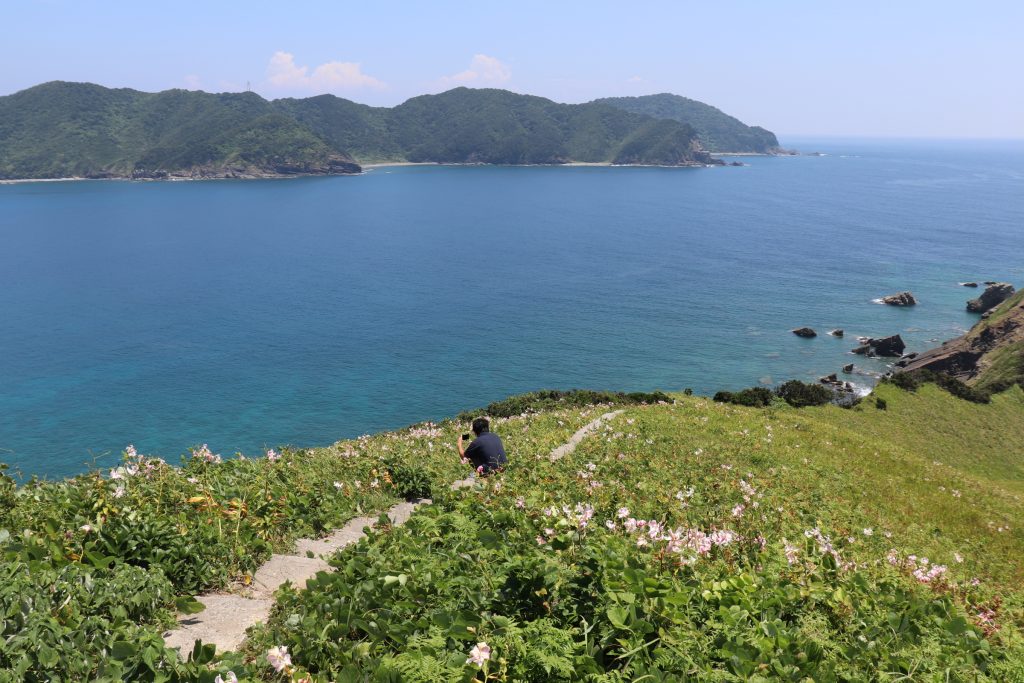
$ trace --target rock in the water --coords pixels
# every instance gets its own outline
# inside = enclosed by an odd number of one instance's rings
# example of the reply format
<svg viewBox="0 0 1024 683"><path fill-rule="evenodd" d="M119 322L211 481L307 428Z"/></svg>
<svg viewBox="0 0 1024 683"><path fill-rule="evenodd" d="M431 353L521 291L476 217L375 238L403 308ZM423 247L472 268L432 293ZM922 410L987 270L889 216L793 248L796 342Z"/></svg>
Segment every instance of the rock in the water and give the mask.
<svg viewBox="0 0 1024 683"><path fill-rule="evenodd" d="M916 299L912 293L908 291L905 291L886 296L882 300L884 304L894 306L912 306L918 303Z"/></svg>
<svg viewBox="0 0 1024 683"><path fill-rule="evenodd" d="M977 313L983 313L1000 304L1014 294L1015 289L1010 283L993 283L987 287L980 297L967 302L967 311Z"/></svg>
<svg viewBox="0 0 1024 683"><path fill-rule="evenodd" d="M829 332L829 335L836 337L842 338L844 335L844 330L842 329L837 328Z"/></svg>
<svg viewBox="0 0 1024 683"><path fill-rule="evenodd" d="M854 365L855 364L851 363L844 366L843 365L842 371L847 374L849 374L853 372L854 368Z"/></svg>
<svg viewBox="0 0 1024 683"><path fill-rule="evenodd" d="M824 384L831 384L842 383L838 379L837 375L838 374L834 373L827 376L821 377L819 381Z"/></svg>
<svg viewBox="0 0 1024 683"><path fill-rule="evenodd" d="M901 356L906 347L900 335L897 334L889 337L876 339L871 337L860 347L853 350L853 353L872 357L876 356L897 357Z"/></svg>
<svg viewBox="0 0 1024 683"><path fill-rule="evenodd" d="M808 327L800 327L792 330L793 334L802 337L809 338L816 337L817 333L812 329Z"/></svg>
<svg viewBox="0 0 1024 683"><path fill-rule="evenodd" d="M964 287L975 288L979 287L977 282L976 282L961 282L960 285Z"/></svg>

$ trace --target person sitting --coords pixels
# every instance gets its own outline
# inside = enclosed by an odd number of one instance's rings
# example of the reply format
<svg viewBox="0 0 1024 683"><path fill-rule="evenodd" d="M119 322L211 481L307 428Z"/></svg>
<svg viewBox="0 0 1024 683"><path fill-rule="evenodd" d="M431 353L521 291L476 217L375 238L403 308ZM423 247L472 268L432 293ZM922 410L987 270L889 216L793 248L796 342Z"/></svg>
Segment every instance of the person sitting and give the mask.
<svg viewBox="0 0 1024 683"><path fill-rule="evenodd" d="M470 462L478 473L485 476L494 471L501 471L508 462L501 438L490 431L488 418L478 417L472 421L472 431L476 437L468 446L464 448L464 441L469 435L461 435L458 440L457 447L461 458Z"/></svg>

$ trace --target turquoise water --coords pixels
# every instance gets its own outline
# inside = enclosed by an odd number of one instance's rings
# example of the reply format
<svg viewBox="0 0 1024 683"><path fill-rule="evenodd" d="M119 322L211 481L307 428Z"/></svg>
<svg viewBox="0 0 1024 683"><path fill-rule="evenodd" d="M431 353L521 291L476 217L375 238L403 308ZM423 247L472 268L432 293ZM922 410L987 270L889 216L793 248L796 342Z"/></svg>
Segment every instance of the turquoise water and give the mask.
<svg viewBox="0 0 1024 683"><path fill-rule="evenodd" d="M885 365L848 355L857 335L902 334L913 351L958 334L973 322L963 303L977 291L956 286L960 280L1024 280L1024 143L800 141L785 144L829 153L824 157L748 158L743 168L685 169L623 168L398 167L377 169L358 177L182 183L77 182L0 185L0 458L27 474L62 475L113 462L126 444L173 461L190 446L208 442L215 453L253 452L281 444L312 445L447 415L512 394L543 387L713 391L796 377L811 380L854 360L877 372ZM910 288L922 302L911 310L871 304L873 298ZM847 338L798 339L788 330L801 325L846 329Z"/></svg>

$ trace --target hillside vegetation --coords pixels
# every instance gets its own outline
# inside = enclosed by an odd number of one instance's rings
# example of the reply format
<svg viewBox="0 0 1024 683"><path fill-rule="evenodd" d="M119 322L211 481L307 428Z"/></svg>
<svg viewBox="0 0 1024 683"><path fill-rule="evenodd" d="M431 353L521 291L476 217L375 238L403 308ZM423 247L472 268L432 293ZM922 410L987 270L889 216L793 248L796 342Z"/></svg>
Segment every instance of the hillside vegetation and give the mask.
<svg viewBox="0 0 1024 683"><path fill-rule="evenodd" d="M233 673L241 680L420 681L836 680L1009 681L1024 680L1024 565L1019 559L1024 548L1024 434L1024 391L1015 386L982 404L965 401L929 384L910 393L888 383L852 410L831 406L746 408L683 395L654 405L619 405L623 412L556 463L546 454L608 407L578 405L574 396L545 392L515 403L523 414L494 420L512 458L512 467L472 490L448 491L447 483L464 474L451 445L466 423L429 424L313 450L283 450L280 457L222 461L198 448L180 470L128 451L124 469L57 482L7 486L0 497L1 574L0 680L100 679L206 681ZM255 629L242 653L197 652L188 664L163 647L159 632L175 608L189 610L194 592L244 579L269 553L302 534L322 533L362 511L381 510L398 497L427 488L436 501L400 528L382 527L335 557L336 573L322 574L304 589L282 588L269 624ZM291 663L279 674L267 664L267 651L287 646Z"/></svg>
<svg viewBox="0 0 1024 683"><path fill-rule="evenodd" d="M359 163L398 161L451 163L554 164L573 162L626 164L695 165L719 163L705 151L768 151L775 136L763 129L751 128L709 106L679 97L686 106L640 106L617 99L572 105L503 90L457 88L440 94L415 97L393 108L371 107L329 95L268 101L252 92L213 94L179 89L150 94L129 89L111 89L88 83L50 82L0 98L0 179L75 177L165 178L248 177L359 172Z"/></svg>
<svg viewBox="0 0 1024 683"><path fill-rule="evenodd" d="M693 127L703 148L713 153L734 153L747 152L772 154L780 151L779 143L774 133L758 126L750 126L710 105L674 94L663 93L649 96L604 98L593 101L634 113L643 114L659 119L667 119L684 122Z"/></svg>

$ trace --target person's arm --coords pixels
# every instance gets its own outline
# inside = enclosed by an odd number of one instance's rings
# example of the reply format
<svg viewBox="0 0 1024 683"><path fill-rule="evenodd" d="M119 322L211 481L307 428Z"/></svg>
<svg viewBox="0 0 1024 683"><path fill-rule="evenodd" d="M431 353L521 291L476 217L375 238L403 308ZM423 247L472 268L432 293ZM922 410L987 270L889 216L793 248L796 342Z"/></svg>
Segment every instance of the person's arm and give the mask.
<svg viewBox="0 0 1024 683"><path fill-rule="evenodd" d="M459 435L457 442L457 448L461 459L465 459L465 450L463 444L463 435Z"/></svg>

